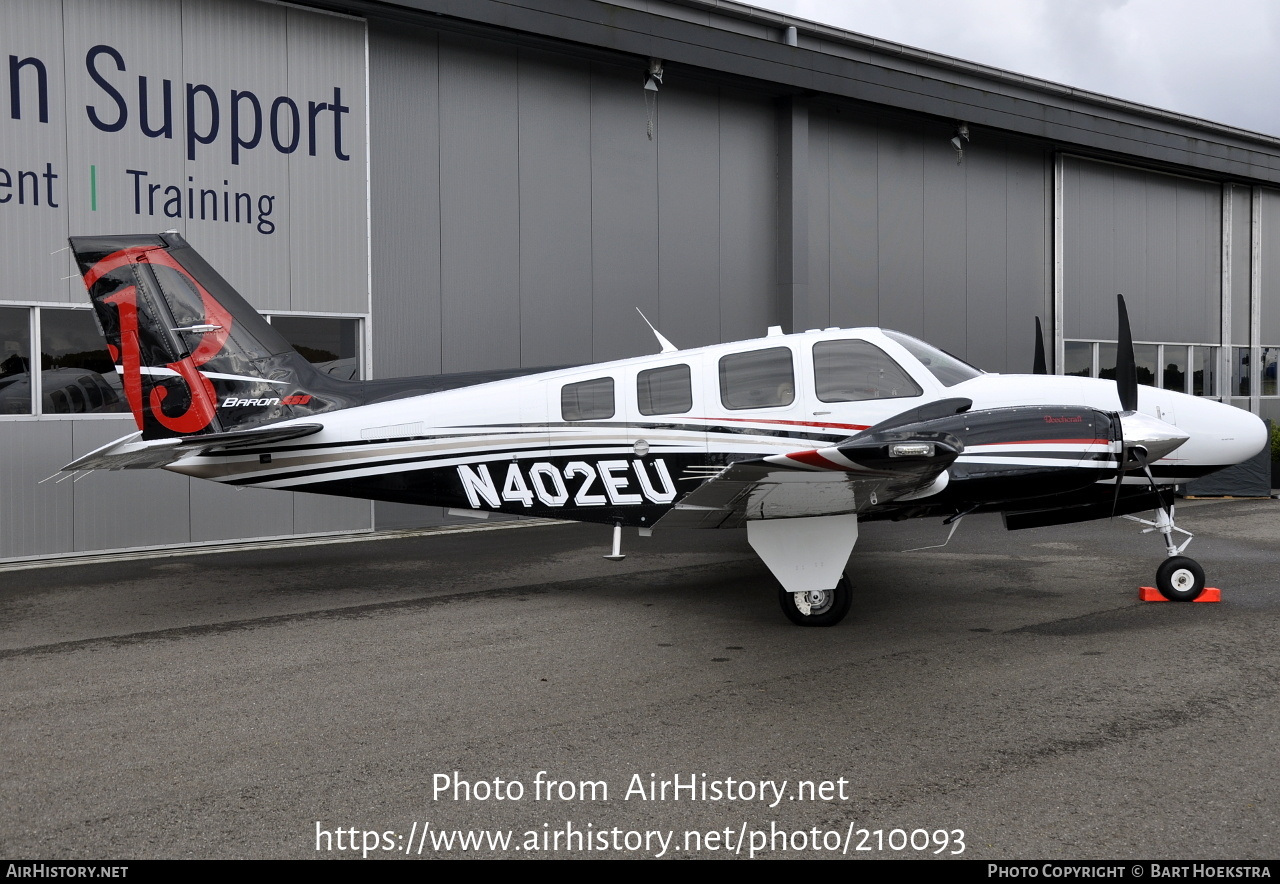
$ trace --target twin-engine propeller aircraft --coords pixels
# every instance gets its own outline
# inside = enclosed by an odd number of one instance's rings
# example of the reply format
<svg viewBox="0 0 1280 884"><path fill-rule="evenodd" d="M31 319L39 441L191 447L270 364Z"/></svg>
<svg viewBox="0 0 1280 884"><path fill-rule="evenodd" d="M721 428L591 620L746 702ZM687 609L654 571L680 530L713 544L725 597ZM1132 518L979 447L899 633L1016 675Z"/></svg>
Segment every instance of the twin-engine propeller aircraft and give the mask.
<svg viewBox="0 0 1280 884"><path fill-rule="evenodd" d="M1118 380L987 374L906 334L875 328L770 333L758 340L679 350L659 335L660 354L601 364L539 371L482 372L409 379L343 381L316 370L176 233L76 238L70 240L139 430L65 466L65 470L161 468L222 483L613 524L615 558L622 528L747 528L749 542L779 582L782 610L797 625L828 626L843 619L852 601L845 571L862 520L942 517L949 524L972 512L1001 512L1008 530L1061 524L1155 510L1155 520L1141 520L1165 538L1168 557L1157 572L1157 585L1170 600L1193 600L1204 587L1203 571L1189 557L1174 521L1173 486L1253 456L1267 440L1261 420L1247 412L1209 400L1137 385L1131 338L1121 298ZM1043 373L1043 346L1038 337L1037 368Z"/></svg>

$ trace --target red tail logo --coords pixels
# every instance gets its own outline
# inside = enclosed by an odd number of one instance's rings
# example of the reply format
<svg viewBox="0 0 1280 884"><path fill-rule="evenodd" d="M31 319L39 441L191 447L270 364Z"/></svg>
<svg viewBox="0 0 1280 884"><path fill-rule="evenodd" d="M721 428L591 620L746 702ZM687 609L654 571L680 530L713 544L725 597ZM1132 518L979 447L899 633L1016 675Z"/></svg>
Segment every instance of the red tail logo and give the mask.
<svg viewBox="0 0 1280 884"><path fill-rule="evenodd" d="M194 278L164 250L151 248L131 248L114 253L95 264L85 275L85 285L91 290L95 282L108 273L132 263L149 263L166 266L185 276L200 295L205 315L205 324L218 327L203 333L200 344L190 355L166 366L177 373L188 386L190 404L186 411L175 417L166 416L161 406L169 392L162 386L154 386L146 403L157 422L173 432L184 435L197 434L211 425L215 415L216 393L211 383L198 369L221 352L232 327L232 316ZM125 394L139 426L143 430L143 397L141 375L141 350L138 335L137 286L129 286L103 300L118 307L121 353L108 344L113 359L122 365Z"/></svg>

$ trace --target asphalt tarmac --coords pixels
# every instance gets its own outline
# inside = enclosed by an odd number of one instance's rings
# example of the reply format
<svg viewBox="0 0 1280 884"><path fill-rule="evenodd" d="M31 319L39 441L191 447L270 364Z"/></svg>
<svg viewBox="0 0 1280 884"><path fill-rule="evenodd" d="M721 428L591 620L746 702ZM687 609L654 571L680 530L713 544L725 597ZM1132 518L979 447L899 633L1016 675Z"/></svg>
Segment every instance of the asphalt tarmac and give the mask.
<svg viewBox="0 0 1280 884"><path fill-rule="evenodd" d="M797 629L779 611L775 585L738 531L680 531L624 540L625 562L606 562L609 528L563 524L0 571L0 856L12 858L305 857L797 857L1251 859L1280 857L1280 501L1191 502L1179 507L1179 523L1198 535L1189 549L1223 593L1222 604L1139 603L1164 553L1160 542L1124 520L1006 533L997 518L969 517L947 548L902 552L945 539L939 523L865 524L848 570L856 591L851 615L834 629Z"/></svg>

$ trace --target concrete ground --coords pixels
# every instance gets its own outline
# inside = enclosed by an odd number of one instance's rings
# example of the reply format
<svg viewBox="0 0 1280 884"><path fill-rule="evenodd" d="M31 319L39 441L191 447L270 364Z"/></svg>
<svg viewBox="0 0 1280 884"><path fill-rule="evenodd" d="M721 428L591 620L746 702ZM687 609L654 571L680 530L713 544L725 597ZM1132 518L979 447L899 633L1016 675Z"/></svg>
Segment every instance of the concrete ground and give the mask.
<svg viewBox="0 0 1280 884"><path fill-rule="evenodd" d="M832 856L962 856L968 858L1275 858L1280 856L1280 502L1265 500L1185 503L1178 521L1198 534L1190 550L1225 597L1221 604L1142 604L1135 596L1163 557L1160 543L1122 520L1007 534L997 518L969 517L946 549L902 552L946 537L939 523L866 524L849 567L856 598L846 622L829 629L797 629L778 610L775 585L738 532L674 532L624 541L625 562L606 563L607 527L555 525L0 571L0 854L12 858L289 857L368 856ZM455 829L483 839L464 853Z"/></svg>

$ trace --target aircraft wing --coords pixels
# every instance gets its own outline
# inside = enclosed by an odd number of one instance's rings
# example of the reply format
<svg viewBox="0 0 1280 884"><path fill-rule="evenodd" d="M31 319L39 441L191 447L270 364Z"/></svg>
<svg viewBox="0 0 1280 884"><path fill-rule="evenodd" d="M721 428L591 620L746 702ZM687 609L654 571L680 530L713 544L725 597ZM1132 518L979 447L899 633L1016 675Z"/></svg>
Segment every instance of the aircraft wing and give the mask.
<svg viewBox="0 0 1280 884"><path fill-rule="evenodd" d="M964 447L953 435L936 432L901 433L868 432L831 447L732 463L676 503L653 527L712 528L735 528L749 520L793 518L860 513L878 505L909 497L926 490L931 494L945 486L946 471Z"/></svg>

